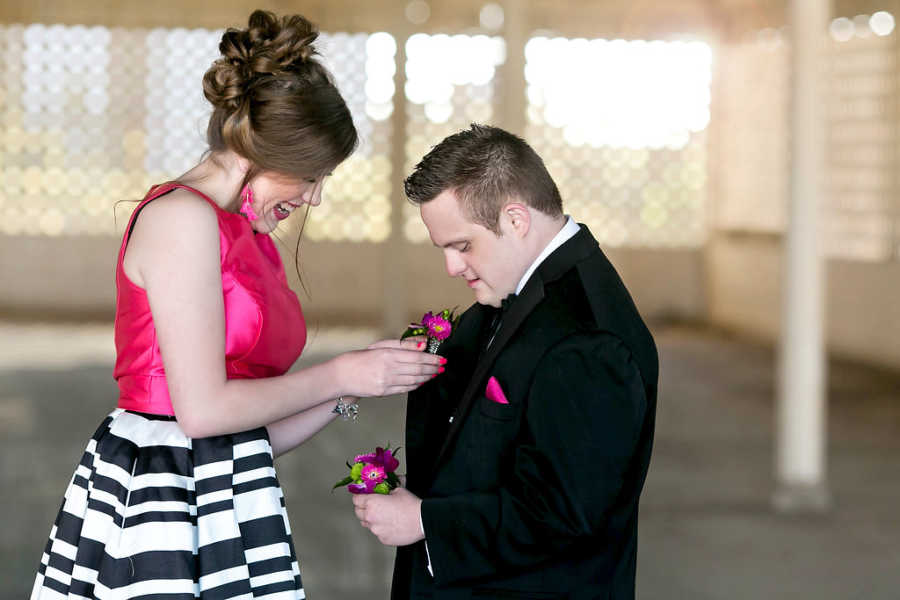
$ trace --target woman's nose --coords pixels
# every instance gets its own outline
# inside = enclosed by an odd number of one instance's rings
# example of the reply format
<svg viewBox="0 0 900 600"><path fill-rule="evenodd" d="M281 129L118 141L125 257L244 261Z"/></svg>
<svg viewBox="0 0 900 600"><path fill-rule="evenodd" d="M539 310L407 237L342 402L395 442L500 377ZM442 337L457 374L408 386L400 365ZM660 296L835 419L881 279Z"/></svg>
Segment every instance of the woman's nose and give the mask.
<svg viewBox="0 0 900 600"><path fill-rule="evenodd" d="M308 204L312 206L318 206L321 202L324 183L324 179L319 179L305 190L303 196L303 200Z"/></svg>

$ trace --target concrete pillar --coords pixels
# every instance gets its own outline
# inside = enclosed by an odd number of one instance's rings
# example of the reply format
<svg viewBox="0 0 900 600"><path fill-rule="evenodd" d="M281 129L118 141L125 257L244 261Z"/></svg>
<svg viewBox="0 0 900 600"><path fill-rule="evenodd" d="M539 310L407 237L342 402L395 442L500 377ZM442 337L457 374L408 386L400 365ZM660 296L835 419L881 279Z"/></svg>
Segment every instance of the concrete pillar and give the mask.
<svg viewBox="0 0 900 600"><path fill-rule="evenodd" d="M524 52L530 31L530 3L526 0L505 0L502 4L504 11L504 21L503 34L506 44L506 61L500 68L500 83L499 98L496 106L499 113L494 122L508 131L524 137L527 122L526 117L527 105L526 101L525 58Z"/></svg>
<svg viewBox="0 0 900 600"><path fill-rule="evenodd" d="M826 481L825 439L826 431L824 326L823 263L821 248L821 184L824 162L824 71L830 0L790 0L789 9L793 80L791 116L792 130L791 154L792 158L790 203L783 261L783 307L779 361L776 436L776 489L773 500L776 509L782 511L824 511L829 503Z"/></svg>
<svg viewBox="0 0 900 600"><path fill-rule="evenodd" d="M383 311L382 318L382 334L387 337L396 337L398 329L403 327L409 321L407 264L406 255L408 244L404 236L404 208L407 202L404 190L403 182L407 174L405 173L407 124L408 118L405 92L406 76L405 70L406 56L405 45L413 30L403 15L402 8L406 3L398 3L399 13L397 20L398 26L392 30L397 44L394 105L392 116L393 133L392 148L390 159L391 167L391 233L384 247L384 266L382 282Z"/></svg>

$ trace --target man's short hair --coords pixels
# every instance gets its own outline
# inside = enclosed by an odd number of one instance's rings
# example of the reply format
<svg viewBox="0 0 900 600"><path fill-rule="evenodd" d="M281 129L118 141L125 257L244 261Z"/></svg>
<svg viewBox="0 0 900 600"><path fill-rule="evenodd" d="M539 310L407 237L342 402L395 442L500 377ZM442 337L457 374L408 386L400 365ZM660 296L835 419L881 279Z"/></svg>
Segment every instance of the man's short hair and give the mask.
<svg viewBox="0 0 900 600"><path fill-rule="evenodd" d="M453 190L470 220L500 235L499 218L502 209L509 201L518 201L545 214L555 217L563 214L561 198L557 187L540 157L523 139L500 128L472 123L470 128L449 136L431 149L416 166L413 172L404 182L405 192L411 202L418 205L428 202L446 190Z"/></svg>

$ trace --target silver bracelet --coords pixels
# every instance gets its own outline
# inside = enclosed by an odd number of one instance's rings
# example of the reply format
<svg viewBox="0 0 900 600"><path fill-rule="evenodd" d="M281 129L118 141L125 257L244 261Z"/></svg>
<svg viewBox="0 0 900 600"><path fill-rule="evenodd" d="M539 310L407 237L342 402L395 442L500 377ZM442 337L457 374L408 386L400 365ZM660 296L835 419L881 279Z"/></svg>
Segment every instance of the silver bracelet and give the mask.
<svg viewBox="0 0 900 600"><path fill-rule="evenodd" d="M359 409L358 403L354 402L349 403L345 402L343 396L340 396L336 401L336 406L333 408L332 413L340 415L343 420L351 420L356 421L358 417Z"/></svg>

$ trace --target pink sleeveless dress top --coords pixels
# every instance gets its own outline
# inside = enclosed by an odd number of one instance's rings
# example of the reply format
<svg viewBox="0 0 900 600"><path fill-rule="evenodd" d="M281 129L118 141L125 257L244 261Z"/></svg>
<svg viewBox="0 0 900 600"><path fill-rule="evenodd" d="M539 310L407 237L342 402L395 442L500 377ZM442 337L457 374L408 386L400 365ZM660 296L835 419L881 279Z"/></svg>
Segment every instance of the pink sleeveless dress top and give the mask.
<svg viewBox="0 0 900 600"><path fill-rule="evenodd" d="M114 372L120 391L118 407L151 414L174 415L161 355L146 292L129 279L122 268L125 249L137 215L146 203L176 188L188 190L205 199L216 211L219 229L219 244L225 315L225 362L227 377L231 379L268 377L284 374L301 354L306 341L306 327L298 297L288 286L283 265L277 250L268 235L255 233L242 215L225 211L197 190L172 182L152 187L133 213L119 251L116 270L117 302L115 325L116 362Z"/></svg>

